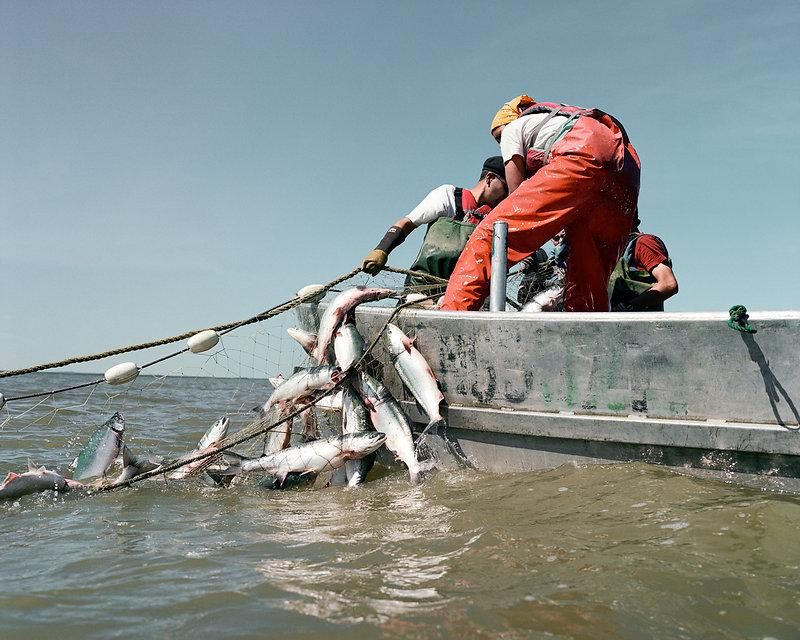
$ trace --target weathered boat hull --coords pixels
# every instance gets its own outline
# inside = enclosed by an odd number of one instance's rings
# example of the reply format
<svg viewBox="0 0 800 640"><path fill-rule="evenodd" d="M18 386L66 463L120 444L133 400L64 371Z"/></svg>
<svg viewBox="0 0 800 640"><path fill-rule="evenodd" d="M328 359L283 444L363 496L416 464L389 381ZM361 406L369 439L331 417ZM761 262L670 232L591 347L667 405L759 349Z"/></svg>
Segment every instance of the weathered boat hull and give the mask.
<svg viewBox="0 0 800 640"><path fill-rule="evenodd" d="M670 314L456 313L405 310L395 320L406 332L417 335L417 345L440 380L447 404L448 431L476 467L500 472L546 469L566 463L640 461L724 475L800 478L800 416L796 399L800 399L800 312L766 312L750 314L758 334L744 334L727 327L725 314ZM383 378L416 423L427 422L404 390L385 355L375 353L383 365ZM361 306L357 313L357 324L368 340L384 325L391 309Z"/></svg>

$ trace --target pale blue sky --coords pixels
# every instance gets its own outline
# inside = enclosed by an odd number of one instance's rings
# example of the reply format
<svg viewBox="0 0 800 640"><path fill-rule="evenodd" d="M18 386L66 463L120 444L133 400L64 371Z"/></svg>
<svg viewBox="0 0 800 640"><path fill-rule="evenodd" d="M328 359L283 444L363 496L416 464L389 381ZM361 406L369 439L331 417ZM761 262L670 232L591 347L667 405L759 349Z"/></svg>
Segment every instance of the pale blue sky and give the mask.
<svg viewBox="0 0 800 640"><path fill-rule="evenodd" d="M373 2L1 2L0 7L0 370L243 318L286 298L308 282L324 282L354 267L393 221L408 211L432 188L446 182L472 187L484 158L498 152L487 126L499 104L524 91L542 100L601 107L623 121L644 163L640 207L645 229L663 236L671 252L682 289L669 310L724 310L736 302L754 309L797 309L800 290L795 272L800 234L800 129L795 114L800 113L800 2L638 2ZM420 231L392 255L392 263L407 267L423 237Z"/></svg>

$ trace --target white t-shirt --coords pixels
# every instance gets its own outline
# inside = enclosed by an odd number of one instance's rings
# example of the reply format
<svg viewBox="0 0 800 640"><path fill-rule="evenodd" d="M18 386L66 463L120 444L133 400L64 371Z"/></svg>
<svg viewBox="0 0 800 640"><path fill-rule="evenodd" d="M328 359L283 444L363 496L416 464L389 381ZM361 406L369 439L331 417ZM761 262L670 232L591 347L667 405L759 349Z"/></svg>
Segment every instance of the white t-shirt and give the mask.
<svg viewBox="0 0 800 640"><path fill-rule="evenodd" d="M515 154L525 158L530 147L530 140L533 134L533 130L550 114L542 113L523 116L507 124L502 132L500 145L501 153L504 163L510 161ZM549 120L538 133L533 149L543 150L551 138L557 135L568 118L567 116L557 115Z"/></svg>
<svg viewBox="0 0 800 640"><path fill-rule="evenodd" d="M405 217L407 218L417 226L430 223L441 217L448 217L452 218L456 216L456 206L455 191L456 187L453 185L443 185L434 189L409 213Z"/></svg>

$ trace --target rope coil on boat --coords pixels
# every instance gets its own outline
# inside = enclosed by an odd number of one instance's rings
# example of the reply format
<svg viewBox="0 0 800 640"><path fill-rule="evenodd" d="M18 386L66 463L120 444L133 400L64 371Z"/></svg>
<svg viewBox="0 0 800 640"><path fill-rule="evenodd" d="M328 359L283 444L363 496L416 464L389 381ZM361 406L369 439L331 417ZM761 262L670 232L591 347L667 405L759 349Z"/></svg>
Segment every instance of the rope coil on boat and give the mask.
<svg viewBox="0 0 800 640"><path fill-rule="evenodd" d="M729 310L730 317L727 321L728 326L733 329L740 332L753 334L757 332L757 329L748 323L749 317L746 307L742 305L734 305Z"/></svg>

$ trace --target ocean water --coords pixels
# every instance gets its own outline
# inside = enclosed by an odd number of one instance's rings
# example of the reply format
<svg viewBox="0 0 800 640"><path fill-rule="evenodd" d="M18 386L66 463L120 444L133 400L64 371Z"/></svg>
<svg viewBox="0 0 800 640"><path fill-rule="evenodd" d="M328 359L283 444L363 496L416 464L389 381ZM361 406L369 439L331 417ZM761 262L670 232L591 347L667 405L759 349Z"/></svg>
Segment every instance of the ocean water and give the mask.
<svg viewBox="0 0 800 640"><path fill-rule="evenodd" d="M227 489L206 487L195 481L151 480L122 491L91 496L42 494L0 504L0 637L5 638L264 638L717 638L800 638L800 502L799 497L684 476L652 465L618 464L563 467L540 473L492 474L468 470L443 470L414 488L400 471L386 474L358 488L271 491L260 487L256 478ZM126 413L126 441L134 451L173 456L188 452L209 425L223 413L233 414L234 429L263 389L263 382L205 378L141 378L132 391L116 395L80 390L36 404L11 404L0 412L0 471L23 471L28 460L64 471L92 430L118 409ZM92 376L41 374L1 381L6 397L91 380Z"/></svg>

